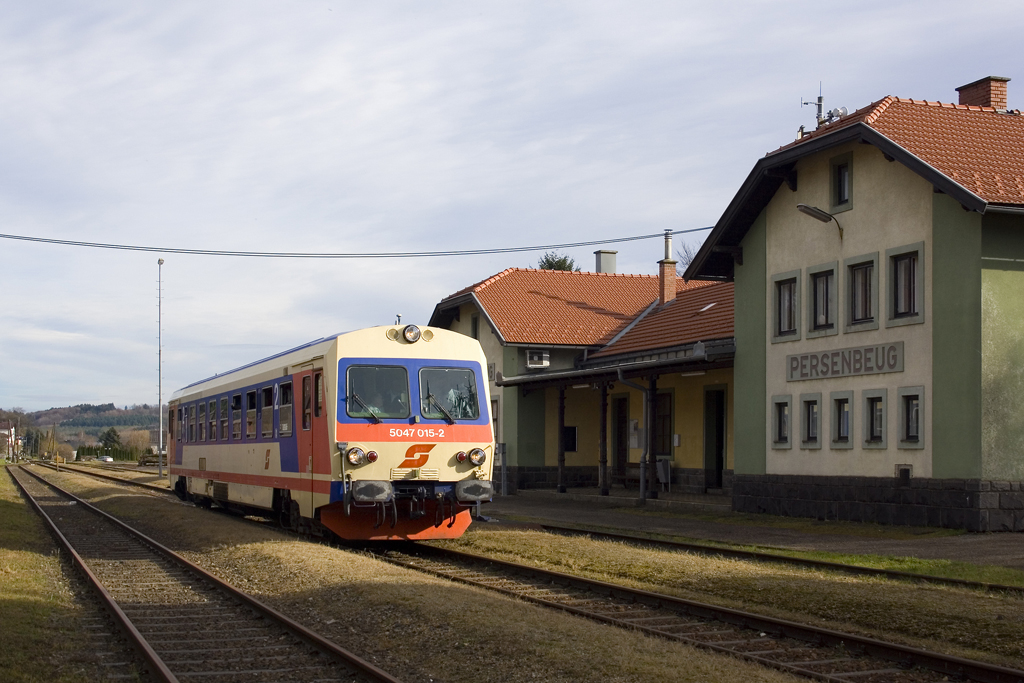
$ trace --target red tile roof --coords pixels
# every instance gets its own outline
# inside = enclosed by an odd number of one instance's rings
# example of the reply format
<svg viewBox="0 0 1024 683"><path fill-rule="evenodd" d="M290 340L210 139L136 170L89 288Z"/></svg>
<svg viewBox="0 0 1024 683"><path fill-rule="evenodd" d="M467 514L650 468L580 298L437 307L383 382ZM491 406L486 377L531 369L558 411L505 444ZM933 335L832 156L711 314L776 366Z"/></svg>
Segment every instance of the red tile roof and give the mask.
<svg viewBox="0 0 1024 683"><path fill-rule="evenodd" d="M734 287L733 283L711 282L704 281L702 285L679 292L676 299L656 309L644 317L616 342L590 355L590 359L665 348L702 341L730 338L734 336ZM699 281L690 281L693 285Z"/></svg>
<svg viewBox="0 0 1024 683"><path fill-rule="evenodd" d="M1024 118L1019 111L999 112L993 108L890 97L886 97L829 124L824 125L778 151L785 150L857 123L864 123L888 138L987 202L1006 204L1024 204Z"/></svg>
<svg viewBox="0 0 1024 683"><path fill-rule="evenodd" d="M510 268L447 297L440 304L473 292L504 338L508 343L584 346L599 346L607 343L658 298L659 280L656 276ZM677 279L677 291L681 292L708 285L697 281L686 283Z"/></svg>

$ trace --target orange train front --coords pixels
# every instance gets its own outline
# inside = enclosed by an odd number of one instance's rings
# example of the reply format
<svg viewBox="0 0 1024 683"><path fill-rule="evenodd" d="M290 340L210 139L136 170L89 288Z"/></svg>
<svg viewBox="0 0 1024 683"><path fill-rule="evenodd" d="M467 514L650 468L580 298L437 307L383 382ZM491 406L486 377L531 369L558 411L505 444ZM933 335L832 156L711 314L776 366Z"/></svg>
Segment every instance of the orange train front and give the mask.
<svg viewBox="0 0 1024 683"><path fill-rule="evenodd" d="M215 504L277 516L286 527L316 529L320 524L344 539L360 540L454 538L462 534L471 522L470 507L492 498L493 437L485 359L478 341L452 331L408 325L371 328L322 339L175 391L171 399L168 441L172 449L169 480L178 495L202 505Z"/></svg>

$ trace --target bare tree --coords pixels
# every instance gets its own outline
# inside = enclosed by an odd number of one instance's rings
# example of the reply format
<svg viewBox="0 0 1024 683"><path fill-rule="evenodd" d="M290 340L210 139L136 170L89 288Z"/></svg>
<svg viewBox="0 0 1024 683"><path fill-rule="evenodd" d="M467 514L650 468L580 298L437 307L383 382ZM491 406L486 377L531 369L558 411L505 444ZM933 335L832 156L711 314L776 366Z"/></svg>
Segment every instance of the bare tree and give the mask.
<svg viewBox="0 0 1024 683"><path fill-rule="evenodd" d="M687 242L681 242L680 249L677 250L678 263L677 268L677 275L682 275L698 253L699 247Z"/></svg>

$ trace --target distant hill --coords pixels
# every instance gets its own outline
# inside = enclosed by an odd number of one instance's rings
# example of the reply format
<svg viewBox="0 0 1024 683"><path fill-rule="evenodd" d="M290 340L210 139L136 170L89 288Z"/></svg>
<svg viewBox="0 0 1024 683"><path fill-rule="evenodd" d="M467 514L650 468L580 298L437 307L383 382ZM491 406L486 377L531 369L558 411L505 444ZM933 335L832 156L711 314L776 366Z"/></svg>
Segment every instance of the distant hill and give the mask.
<svg viewBox="0 0 1024 683"><path fill-rule="evenodd" d="M110 427L114 427L120 432L142 429L159 429L159 412L155 405L135 405L121 409L112 403L98 405L86 404L43 410L24 414L37 429L48 430L56 424L59 433L64 440L79 441L86 437L94 437Z"/></svg>

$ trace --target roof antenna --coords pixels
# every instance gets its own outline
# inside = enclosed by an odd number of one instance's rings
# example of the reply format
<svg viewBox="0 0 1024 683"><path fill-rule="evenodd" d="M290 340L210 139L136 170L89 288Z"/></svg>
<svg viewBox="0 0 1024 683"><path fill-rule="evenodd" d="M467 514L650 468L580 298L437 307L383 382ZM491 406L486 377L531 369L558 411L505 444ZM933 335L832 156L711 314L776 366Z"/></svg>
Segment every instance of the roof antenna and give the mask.
<svg viewBox="0 0 1024 683"><path fill-rule="evenodd" d="M848 114L848 109L845 107L836 108L827 112L823 112L823 97L821 93L821 81L819 81L819 95L816 102L804 101L801 98L801 105L807 105L816 104L816 123L819 128L823 125L828 124ZM803 131L801 126L800 134L798 139L803 137Z"/></svg>
<svg viewBox="0 0 1024 683"><path fill-rule="evenodd" d="M398 325L401 324L401 319L402 315L403 314L399 313L397 314L396 315L396 323L394 324Z"/></svg>
<svg viewBox="0 0 1024 683"><path fill-rule="evenodd" d="M825 121L823 114L822 82L819 81L819 94L816 101L805 101L801 99L801 106L812 105L816 105L816 123L819 128Z"/></svg>

